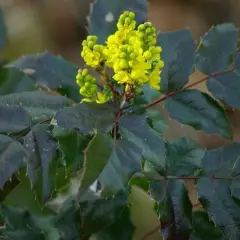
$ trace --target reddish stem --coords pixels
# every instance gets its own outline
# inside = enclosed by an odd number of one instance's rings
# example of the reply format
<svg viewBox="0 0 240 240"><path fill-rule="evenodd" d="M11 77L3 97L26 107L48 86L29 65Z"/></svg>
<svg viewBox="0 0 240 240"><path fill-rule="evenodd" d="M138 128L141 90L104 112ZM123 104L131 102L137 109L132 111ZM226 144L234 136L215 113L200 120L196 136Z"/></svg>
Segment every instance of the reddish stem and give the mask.
<svg viewBox="0 0 240 240"><path fill-rule="evenodd" d="M226 74L227 73L234 71L234 68L230 68L232 69L225 70L223 71L210 74L207 76L193 83L188 85L181 89L174 92L169 93L152 102L153 103L146 104L144 107L145 109L153 106L159 103L176 94L177 93L190 88L196 85L209 79L210 78L215 77Z"/></svg>

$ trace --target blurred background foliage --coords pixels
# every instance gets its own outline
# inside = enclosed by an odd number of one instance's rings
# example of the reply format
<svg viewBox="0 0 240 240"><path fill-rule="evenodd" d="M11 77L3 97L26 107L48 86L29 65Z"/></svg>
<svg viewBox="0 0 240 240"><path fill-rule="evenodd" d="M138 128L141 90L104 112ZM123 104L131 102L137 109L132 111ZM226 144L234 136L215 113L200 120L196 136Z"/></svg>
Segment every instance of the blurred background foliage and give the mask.
<svg viewBox="0 0 240 240"><path fill-rule="evenodd" d="M3 9L7 25L9 42L7 46L1 55L10 60L26 54L41 52L47 49L56 54L59 54L68 59L76 63L80 62L79 56L81 41L85 38L86 32L86 17L89 11L89 6L92 0L0 0L0 7ZM239 17L240 4L240 0L149 0L149 18L159 30L164 31L175 30L186 27L190 28L195 39L199 39L199 36L205 33L211 25L223 22L234 22L239 28L240 24L240 15Z"/></svg>

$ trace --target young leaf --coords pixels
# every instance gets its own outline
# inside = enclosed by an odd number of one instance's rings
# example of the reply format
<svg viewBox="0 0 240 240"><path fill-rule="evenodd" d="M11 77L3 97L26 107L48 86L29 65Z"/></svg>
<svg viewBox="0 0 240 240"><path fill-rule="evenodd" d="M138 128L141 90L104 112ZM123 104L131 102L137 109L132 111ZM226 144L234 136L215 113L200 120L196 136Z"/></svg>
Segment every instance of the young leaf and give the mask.
<svg viewBox="0 0 240 240"><path fill-rule="evenodd" d="M0 162L0 188L2 188L5 183L12 177L13 173L14 173L19 170L19 169L24 162L27 156L27 152L21 144L7 136L1 135L0 136L0 157L1 155Z"/></svg>
<svg viewBox="0 0 240 240"><path fill-rule="evenodd" d="M168 180L165 184L161 181L152 181L150 184L150 192L152 196L155 200L159 202L159 213L163 227L167 233L166 239L188 239L191 229L192 209L192 205L190 200L188 196L188 192L183 180Z"/></svg>
<svg viewBox="0 0 240 240"><path fill-rule="evenodd" d="M7 32L4 19L4 15L2 10L0 7L0 50L2 50L5 45L7 41Z"/></svg>
<svg viewBox="0 0 240 240"><path fill-rule="evenodd" d="M189 125L198 130L202 130L210 134L218 134L226 138L230 139L232 138L232 134L229 121L222 107L213 99L208 95L197 90L185 90L175 94L173 97L166 99L166 107L168 111L170 116L184 124Z"/></svg>
<svg viewBox="0 0 240 240"><path fill-rule="evenodd" d="M115 119L116 109L115 107L107 103L107 104L84 103L70 107L64 108L57 112L55 117L58 126L68 129L79 129L80 132L84 134L92 133L94 129L101 132L107 132L112 129L114 120Z"/></svg>
<svg viewBox="0 0 240 240"><path fill-rule="evenodd" d="M208 89L213 95L215 97L231 107L236 108L240 108L240 76L233 72L231 72L226 74L212 78L211 78L207 81L207 85Z"/></svg>
<svg viewBox="0 0 240 240"><path fill-rule="evenodd" d="M63 59L62 57L53 55L52 53L46 52L41 54L26 56L22 57L8 64L7 67L13 67L23 71L27 75L31 78L35 80L37 84L44 86L53 90L55 90L64 95L76 101L80 101L79 89L75 81L78 68L77 66Z"/></svg>
<svg viewBox="0 0 240 240"><path fill-rule="evenodd" d="M162 240L161 227L161 225L159 221L158 216L154 209L154 203L155 203L147 193L141 189L135 186L132 186L128 199L130 207L131 218L132 222L136 229L135 228L134 238L132 239L144 239L142 238L149 239L145 237L151 237L151 239L157 239ZM152 233L153 229L157 229L156 231ZM151 233L150 236L148 236L150 232Z"/></svg>
<svg viewBox="0 0 240 240"><path fill-rule="evenodd" d="M116 29L116 24L119 17L123 12L127 10L132 11L136 14L136 20L138 24L145 22L147 19L147 10L148 4L146 0L134 0L130 1L126 0L117 1L101 0L96 0L91 6L90 16L88 18L88 29L89 35L94 35L98 36L98 41L101 45L106 41L108 36L113 33Z"/></svg>
<svg viewBox="0 0 240 240"><path fill-rule="evenodd" d="M237 44L238 30L233 24L229 23L220 24L211 28L205 35L202 39L199 47L196 54L196 66L202 73L209 74L215 72L226 70L229 66L230 61L232 56L237 50Z"/></svg>
<svg viewBox="0 0 240 240"><path fill-rule="evenodd" d="M208 178L201 178L197 184L197 188L198 196L205 210L207 211L210 218L222 231L227 238L233 240L238 240L240 237L240 210L239 206L236 201L232 198L228 183L223 180L212 180Z"/></svg>
<svg viewBox="0 0 240 240"><path fill-rule="evenodd" d="M193 72L194 54L195 48L193 39L189 30L187 29L177 31L173 32L163 32L159 33L157 42L162 48L161 58L163 59L164 63L164 67L161 74L161 92L172 92L180 89L188 82L189 76Z"/></svg>
<svg viewBox="0 0 240 240"><path fill-rule="evenodd" d="M194 171L200 168L202 164L201 163L205 153L204 149L200 148L200 146L192 140L188 138L183 137L178 139L171 140L166 143L166 148L167 152L166 157L166 165L167 163L166 169L168 175L177 176L188 176L193 175Z"/></svg>
<svg viewBox="0 0 240 240"><path fill-rule="evenodd" d="M192 213L192 221L193 231L190 236L190 239L188 240L227 240L227 238L226 238L218 227L214 226L214 223L211 221L209 221L209 218L206 212L201 211L197 211Z"/></svg>
<svg viewBox="0 0 240 240"><path fill-rule="evenodd" d="M61 160L65 167L67 171L67 174L70 173L76 172L82 168L84 163L84 154L83 152L87 145L90 140L90 138L91 137L82 135L75 130L69 129L63 129L59 127L55 126L53 130L53 134L54 136L58 141L58 147L61 152L62 158Z"/></svg>
<svg viewBox="0 0 240 240"><path fill-rule="evenodd" d="M111 155L112 145L112 139L107 135L99 133L95 133L95 135L91 141L90 142L84 153L84 168L83 177L81 183L81 188L85 190L89 190L88 189L92 183L96 180L104 168L108 161Z"/></svg>
<svg viewBox="0 0 240 240"><path fill-rule="evenodd" d="M36 86L34 82L34 81L27 76L19 70L18 69L10 68L0 68L0 80L1 78L0 85L0 95L4 95L8 94L21 92L26 91L32 91L36 90Z"/></svg>
<svg viewBox="0 0 240 240"><path fill-rule="evenodd" d="M44 92L38 91L31 91L29 92L25 92L10 94L2 96L0 96L0 106L7 106L8 108L13 107L21 107L25 109L31 117L32 119L32 124L51 118L55 113L58 110L68 105L68 102L66 98L62 96L56 96L48 94ZM11 121L11 118L8 120ZM1 118L2 114L0 117Z"/></svg>

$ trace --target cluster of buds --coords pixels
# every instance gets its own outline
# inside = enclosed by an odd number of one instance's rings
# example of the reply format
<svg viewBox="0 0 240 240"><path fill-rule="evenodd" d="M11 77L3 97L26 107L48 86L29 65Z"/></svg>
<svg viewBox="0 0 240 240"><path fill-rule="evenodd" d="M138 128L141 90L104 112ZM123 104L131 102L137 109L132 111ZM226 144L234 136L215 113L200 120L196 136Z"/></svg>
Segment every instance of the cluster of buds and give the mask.
<svg viewBox="0 0 240 240"><path fill-rule="evenodd" d="M117 31L108 37L105 45L101 45L97 44L97 36L89 36L82 42L83 49L81 55L88 66L93 68L98 71L102 75L106 75L106 68L111 68L113 71L113 76L107 77L108 82L103 82L104 86L103 90L99 92L96 85L96 79L88 74L89 75L83 77L81 70L77 77L77 82L81 88L79 93L82 95L89 98L88 101L103 102L113 100L115 94L109 94L110 90L109 85L114 86L123 86L124 91L122 94L118 94L118 97L122 97L129 100L139 93L143 84L149 84L150 87L159 90L160 88L160 80L161 68L165 65L159 56L162 50L160 46L156 46L157 39L156 30L150 22L146 22L137 26L134 13L126 11L119 18L117 25Z"/></svg>

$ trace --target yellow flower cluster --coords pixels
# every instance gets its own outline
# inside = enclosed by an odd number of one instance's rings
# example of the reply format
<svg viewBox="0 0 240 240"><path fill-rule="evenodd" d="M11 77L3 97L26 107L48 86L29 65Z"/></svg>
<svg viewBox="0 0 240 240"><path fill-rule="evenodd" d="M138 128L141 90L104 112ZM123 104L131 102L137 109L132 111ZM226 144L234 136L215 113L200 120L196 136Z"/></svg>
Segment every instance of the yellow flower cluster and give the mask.
<svg viewBox="0 0 240 240"><path fill-rule="evenodd" d="M80 87L80 94L85 97L82 101L90 102L95 101L98 103L104 103L112 99L112 94L110 90L106 87L101 91L97 91L98 88L96 82L96 78L89 74L88 69L82 69L84 70L79 70L77 75L76 80L77 83Z"/></svg>
<svg viewBox="0 0 240 240"><path fill-rule="evenodd" d="M161 47L156 46L156 30L150 22L146 22L137 27L134 13L126 11L120 17L117 24L117 30L114 34L109 36L106 42L106 45L101 45L97 44L97 36L88 36L86 40L82 42L83 48L81 55L88 66L98 69L104 66L113 69L114 73L112 77L116 82L116 83L125 87L125 92L132 90L138 91L141 86L145 84L149 84L151 88L159 90L161 68L165 65L164 64L160 57ZM90 97L91 94L95 94L95 87L91 88L91 92L86 86L80 93L83 92L84 96ZM85 93L89 90L89 94Z"/></svg>

